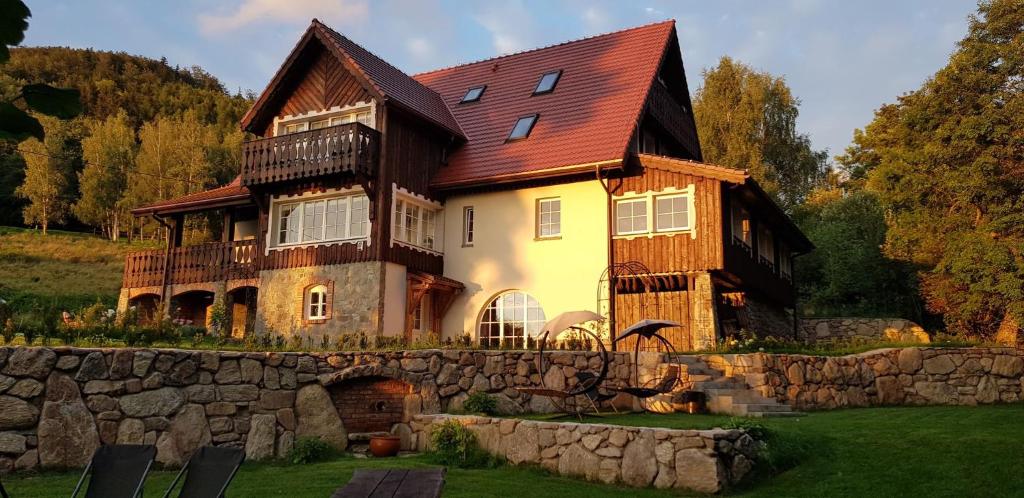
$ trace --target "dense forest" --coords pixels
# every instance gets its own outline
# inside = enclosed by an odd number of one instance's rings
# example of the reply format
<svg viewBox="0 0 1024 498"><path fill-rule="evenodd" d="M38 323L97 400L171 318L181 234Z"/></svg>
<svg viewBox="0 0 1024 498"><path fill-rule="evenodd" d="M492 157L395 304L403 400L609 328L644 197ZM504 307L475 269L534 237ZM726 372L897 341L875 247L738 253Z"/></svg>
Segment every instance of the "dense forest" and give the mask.
<svg viewBox="0 0 1024 498"><path fill-rule="evenodd" d="M237 173L238 157L244 136L237 124L251 103L253 96L229 93L217 79L200 68L170 67L164 59L159 61L121 53L54 47L12 48L10 61L0 66L0 97L9 97L26 83L43 83L80 90L83 113L70 121L39 116L47 135L43 141L31 139L18 143L0 140L0 206L0 225L57 226L95 230L112 239L127 235L153 236L157 228L138 224L126 211L139 205L208 188L231 180ZM191 220L194 233L201 234L205 219Z"/></svg>

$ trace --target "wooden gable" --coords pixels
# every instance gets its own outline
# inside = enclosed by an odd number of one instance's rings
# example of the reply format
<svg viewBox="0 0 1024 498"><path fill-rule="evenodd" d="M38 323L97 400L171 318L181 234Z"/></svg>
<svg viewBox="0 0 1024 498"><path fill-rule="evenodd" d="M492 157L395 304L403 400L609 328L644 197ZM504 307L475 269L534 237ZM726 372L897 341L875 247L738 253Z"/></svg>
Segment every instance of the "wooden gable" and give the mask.
<svg viewBox="0 0 1024 498"><path fill-rule="evenodd" d="M337 57L326 49L317 41L313 41L303 51L283 79L277 98L269 101L262 114L267 117L262 136L273 136L273 119L326 110L335 107L349 106L362 102L369 102L374 99L373 93L357 79Z"/></svg>

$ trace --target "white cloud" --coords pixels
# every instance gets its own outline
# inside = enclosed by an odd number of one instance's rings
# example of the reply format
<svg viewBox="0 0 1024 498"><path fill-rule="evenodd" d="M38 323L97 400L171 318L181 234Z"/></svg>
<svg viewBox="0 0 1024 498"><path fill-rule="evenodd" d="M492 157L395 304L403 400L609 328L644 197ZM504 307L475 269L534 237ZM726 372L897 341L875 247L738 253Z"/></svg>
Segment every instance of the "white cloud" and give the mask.
<svg viewBox="0 0 1024 498"><path fill-rule="evenodd" d="M201 32L206 35L212 35L234 31L254 23L271 22L282 24L300 22L304 23L316 17L340 20L347 24L352 23L365 22L368 17L369 9L367 0L305 0L301 1L283 0L243 0L234 9L212 13L200 13L197 18Z"/></svg>
<svg viewBox="0 0 1024 498"><path fill-rule="evenodd" d="M652 7L644 7L644 11L647 15L660 18L665 16L665 12L656 8Z"/></svg>
<svg viewBox="0 0 1024 498"><path fill-rule="evenodd" d="M406 48L414 57L421 58L428 58L434 56L434 45L428 40L421 37L413 37L406 40Z"/></svg>
<svg viewBox="0 0 1024 498"><path fill-rule="evenodd" d="M521 1L516 0L499 3L489 3L474 15L474 20L490 33L494 47L499 54L505 54L524 50L536 46L536 35L535 20L528 10Z"/></svg>
<svg viewBox="0 0 1024 498"><path fill-rule="evenodd" d="M590 30L591 32L600 31L607 31L611 25L611 18L605 10L592 6L585 9L582 15L583 20Z"/></svg>

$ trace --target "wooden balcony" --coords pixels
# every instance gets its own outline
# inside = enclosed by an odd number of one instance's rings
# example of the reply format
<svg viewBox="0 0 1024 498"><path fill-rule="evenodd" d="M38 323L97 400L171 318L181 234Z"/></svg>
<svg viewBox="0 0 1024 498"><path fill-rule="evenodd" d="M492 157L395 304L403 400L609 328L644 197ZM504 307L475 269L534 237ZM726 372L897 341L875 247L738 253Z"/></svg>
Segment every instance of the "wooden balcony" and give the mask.
<svg viewBox="0 0 1024 498"><path fill-rule="evenodd" d="M218 242L185 247L172 248L168 260L166 284L180 284L210 282L232 279L253 278L258 274L256 240L244 240L240 241ZM164 277L165 250L152 250L129 253L126 258L123 280L123 288L131 288L160 286Z"/></svg>
<svg viewBox="0 0 1024 498"><path fill-rule="evenodd" d="M378 166L380 135L378 131L359 123L352 123L244 142L242 149L242 184L247 186L265 184L342 173L349 173L370 177L375 175Z"/></svg>

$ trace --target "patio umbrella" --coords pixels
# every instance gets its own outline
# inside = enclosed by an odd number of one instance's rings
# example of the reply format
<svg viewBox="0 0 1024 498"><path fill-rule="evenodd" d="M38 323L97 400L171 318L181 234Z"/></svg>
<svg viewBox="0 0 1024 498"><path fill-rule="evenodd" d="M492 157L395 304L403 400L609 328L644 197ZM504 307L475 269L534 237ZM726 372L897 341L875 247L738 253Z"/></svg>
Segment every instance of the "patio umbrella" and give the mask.
<svg viewBox="0 0 1024 498"><path fill-rule="evenodd" d="M557 336L561 332L574 325L591 321L603 321L604 317L591 311L583 310L581 311L575 311L565 312L558 315L545 323L538 335L549 333L553 336Z"/></svg>
<svg viewBox="0 0 1024 498"><path fill-rule="evenodd" d="M622 331L615 340L615 343L622 339L630 336L637 335L641 336L646 339L650 339L656 334L658 330L665 328L682 326L680 323L669 320L659 320L645 319L639 321Z"/></svg>

